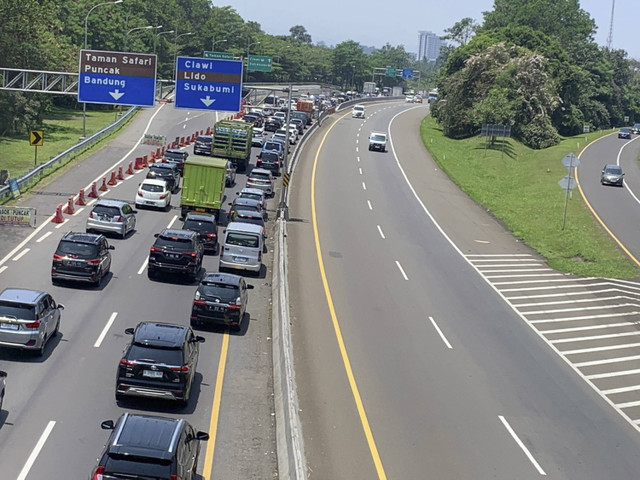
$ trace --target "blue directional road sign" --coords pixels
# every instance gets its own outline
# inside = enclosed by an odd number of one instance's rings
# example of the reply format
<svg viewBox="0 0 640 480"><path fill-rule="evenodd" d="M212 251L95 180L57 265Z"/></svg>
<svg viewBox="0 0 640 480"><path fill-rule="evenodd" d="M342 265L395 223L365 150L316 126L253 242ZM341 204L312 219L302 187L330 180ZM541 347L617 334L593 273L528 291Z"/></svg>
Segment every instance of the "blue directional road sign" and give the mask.
<svg viewBox="0 0 640 480"><path fill-rule="evenodd" d="M413 78L413 69L403 69L402 72L402 77L405 78Z"/></svg>
<svg viewBox="0 0 640 480"><path fill-rule="evenodd" d="M80 54L79 71L78 102L144 106L155 106L156 77L156 55L118 52L87 50L81 50Z"/></svg>
<svg viewBox="0 0 640 480"><path fill-rule="evenodd" d="M181 108L238 112L241 108L243 61L210 59L187 57L177 57L176 71L175 107Z"/></svg>

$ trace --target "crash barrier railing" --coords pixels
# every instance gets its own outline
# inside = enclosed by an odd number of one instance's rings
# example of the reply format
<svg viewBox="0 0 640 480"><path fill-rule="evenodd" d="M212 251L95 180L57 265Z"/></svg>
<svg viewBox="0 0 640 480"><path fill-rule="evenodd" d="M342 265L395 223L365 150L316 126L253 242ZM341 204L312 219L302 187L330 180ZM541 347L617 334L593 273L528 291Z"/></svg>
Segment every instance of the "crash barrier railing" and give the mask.
<svg viewBox="0 0 640 480"><path fill-rule="evenodd" d="M126 122L137 111L138 107L132 107L113 123L92 135L80 141L80 142L47 161L37 166L17 179L17 184L20 191L23 191L39 182L43 178L50 173L49 169L56 169L72 160L118 128ZM10 185L0 187L0 202L7 201L12 195Z"/></svg>
<svg viewBox="0 0 640 480"><path fill-rule="evenodd" d="M274 253L272 292L273 305L272 310L273 367L278 469L278 479L283 480L307 480L307 468L301 424L299 414L297 391L293 361L293 350L291 338L291 322L289 312L288 265L287 242L286 244L289 194L289 186L284 186L282 190L280 204L276 221L276 235ZM307 140L316 133L328 116L339 109L332 108L320 113L316 122L309 127L296 147L290 161L286 166L285 172L289 177L290 186L299 157ZM370 97L342 103L339 107L375 101L399 100L404 97Z"/></svg>

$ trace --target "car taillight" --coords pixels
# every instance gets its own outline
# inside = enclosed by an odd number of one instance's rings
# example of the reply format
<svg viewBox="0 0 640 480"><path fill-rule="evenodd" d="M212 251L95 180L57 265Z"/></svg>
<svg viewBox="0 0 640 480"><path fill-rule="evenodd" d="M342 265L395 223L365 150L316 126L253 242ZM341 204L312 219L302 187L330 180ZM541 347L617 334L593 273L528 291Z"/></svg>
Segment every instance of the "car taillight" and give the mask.
<svg viewBox="0 0 640 480"><path fill-rule="evenodd" d="M190 369L188 365L184 365L180 367L171 367L169 368L173 371L182 372L188 372Z"/></svg>
<svg viewBox="0 0 640 480"><path fill-rule="evenodd" d="M98 265L100 263L100 259L89 259L91 260L87 260L87 263L94 265Z"/></svg>
<svg viewBox="0 0 640 480"><path fill-rule="evenodd" d="M193 304L196 305L200 306L204 306L206 305L206 301L202 299L194 299Z"/></svg>
<svg viewBox="0 0 640 480"><path fill-rule="evenodd" d="M136 365L136 362L134 361L129 361L125 358L122 358L120 361L120 365L132 366Z"/></svg>
<svg viewBox="0 0 640 480"><path fill-rule="evenodd" d="M25 324L25 328L32 329L38 329L40 326L41 322L39 321L34 321L36 322L32 322Z"/></svg>
<svg viewBox="0 0 640 480"><path fill-rule="evenodd" d="M92 480L101 480L103 479L103 475L105 471L105 470L104 466L99 466L95 468L92 478Z"/></svg>
<svg viewBox="0 0 640 480"><path fill-rule="evenodd" d="M150 252L152 253L161 251L162 250L153 246L150 248Z"/></svg>
<svg viewBox="0 0 640 480"><path fill-rule="evenodd" d="M93 212L94 211L90 212L89 218L93 218L92 219L94 218Z"/></svg>
<svg viewBox="0 0 640 480"><path fill-rule="evenodd" d="M180 477L179 477L176 475L171 475L171 476L170 480L181 480Z"/></svg>
<svg viewBox="0 0 640 480"><path fill-rule="evenodd" d="M53 257L54 260L60 260L64 258L64 257L58 254L54 254Z"/></svg>
<svg viewBox="0 0 640 480"><path fill-rule="evenodd" d="M194 258L198 255L197 254L196 252L187 252L189 253L185 253L185 254L190 256Z"/></svg>
<svg viewBox="0 0 640 480"><path fill-rule="evenodd" d="M141 190L138 190L137 195L139 197L143 197L143 194Z"/></svg>
<svg viewBox="0 0 640 480"><path fill-rule="evenodd" d="M166 192L160 195L160 199L163 199L167 197L168 196L168 192Z"/></svg>
<svg viewBox="0 0 640 480"><path fill-rule="evenodd" d="M113 220L116 222L121 222L123 221L123 217L121 216L115 216Z"/></svg>
<svg viewBox="0 0 640 480"><path fill-rule="evenodd" d="M217 234L215 233L206 233L206 237L209 238L213 238L217 237Z"/></svg>

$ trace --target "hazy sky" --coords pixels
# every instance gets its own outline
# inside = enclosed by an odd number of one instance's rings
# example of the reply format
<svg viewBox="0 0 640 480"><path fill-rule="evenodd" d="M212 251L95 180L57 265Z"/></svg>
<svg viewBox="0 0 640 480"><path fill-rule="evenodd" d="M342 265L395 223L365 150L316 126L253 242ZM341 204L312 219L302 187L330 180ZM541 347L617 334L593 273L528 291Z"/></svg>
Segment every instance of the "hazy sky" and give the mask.
<svg viewBox="0 0 640 480"><path fill-rule="evenodd" d="M470 17L482 24L482 12L493 10L493 0L459 0L441 1L407 0L396 3L392 0L347 1L327 0L311 3L301 0L274 0L270 2L259 0L238 0L218 2L214 0L216 6L231 5L245 20L256 21L266 33L274 35L288 35L291 26L303 25L315 43L323 41L330 47L346 40L354 40L362 45L380 47L389 42L393 46L404 45L406 51L416 53L418 30L424 30L443 36L445 30L464 17ZM613 39L612 46L616 49L625 49L632 58L640 59L640 42L636 31L640 17L638 0L617 0L615 7ZM597 24L596 43L605 45L608 37L611 14L612 0L580 0L581 8L589 13Z"/></svg>

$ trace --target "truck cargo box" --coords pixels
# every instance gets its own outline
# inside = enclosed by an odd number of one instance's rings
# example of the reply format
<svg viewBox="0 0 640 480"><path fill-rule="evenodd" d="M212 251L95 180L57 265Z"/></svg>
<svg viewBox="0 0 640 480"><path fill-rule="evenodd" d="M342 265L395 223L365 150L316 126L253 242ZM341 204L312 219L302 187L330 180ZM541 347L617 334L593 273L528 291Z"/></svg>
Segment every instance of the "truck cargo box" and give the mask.
<svg viewBox="0 0 640 480"><path fill-rule="evenodd" d="M196 155L192 155L185 161L181 199L181 213L183 218L188 211L193 211L213 213L218 219L225 191L226 171L227 159Z"/></svg>

